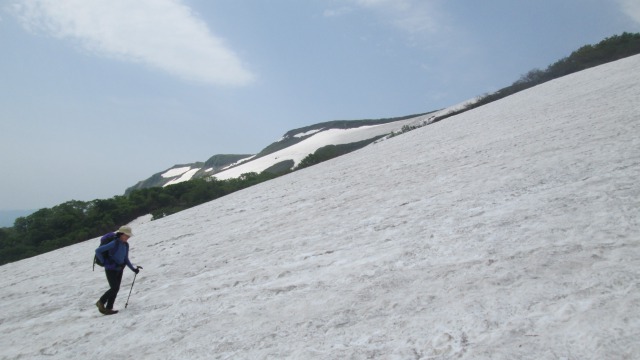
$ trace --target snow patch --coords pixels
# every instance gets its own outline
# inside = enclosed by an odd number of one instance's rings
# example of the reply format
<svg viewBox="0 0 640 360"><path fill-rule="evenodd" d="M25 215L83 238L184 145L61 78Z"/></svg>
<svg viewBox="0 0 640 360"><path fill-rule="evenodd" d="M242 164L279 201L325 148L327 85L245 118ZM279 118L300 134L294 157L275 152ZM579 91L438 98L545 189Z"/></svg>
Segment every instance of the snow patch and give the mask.
<svg viewBox="0 0 640 360"><path fill-rule="evenodd" d="M191 169L191 168L192 167L188 166L187 167L183 167L171 169L161 175L164 178L171 178L182 175L183 174Z"/></svg>
<svg viewBox="0 0 640 360"><path fill-rule="evenodd" d="M324 129L315 129L303 133L299 133L295 135L292 136L298 138L307 136L312 135L323 130Z"/></svg>
<svg viewBox="0 0 640 360"><path fill-rule="evenodd" d="M180 177L176 179L174 179L166 183L163 187L187 181L191 179L200 169L199 168L195 168L186 172Z"/></svg>
<svg viewBox="0 0 640 360"><path fill-rule="evenodd" d="M255 155L249 157L241 159L233 163L222 168L221 171L225 170L243 163L249 161L254 158L255 158Z"/></svg>
<svg viewBox="0 0 640 360"><path fill-rule="evenodd" d="M405 125L413 123L415 118L384 124L374 125L348 129L329 129L315 134L298 143L276 152L261 157L230 169L219 172L212 175L221 180L236 178L245 173L255 172L259 173L279 162L290 160L294 161L294 166L300 163L301 160L321 147L331 144L335 145L346 144L366 140L381 135L387 134L400 129Z"/></svg>

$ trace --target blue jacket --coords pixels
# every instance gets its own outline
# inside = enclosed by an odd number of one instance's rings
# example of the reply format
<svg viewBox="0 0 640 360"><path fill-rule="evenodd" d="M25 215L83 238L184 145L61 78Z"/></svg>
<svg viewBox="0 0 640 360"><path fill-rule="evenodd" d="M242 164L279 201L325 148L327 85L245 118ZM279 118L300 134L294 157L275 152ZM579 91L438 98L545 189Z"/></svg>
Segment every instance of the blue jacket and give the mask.
<svg viewBox="0 0 640 360"><path fill-rule="evenodd" d="M106 270L123 270L125 265L135 272L135 268L130 261L128 257L129 248L129 244L117 238L115 240L99 247L95 250L96 256L104 265ZM102 254L106 251L109 251L109 257L105 258Z"/></svg>

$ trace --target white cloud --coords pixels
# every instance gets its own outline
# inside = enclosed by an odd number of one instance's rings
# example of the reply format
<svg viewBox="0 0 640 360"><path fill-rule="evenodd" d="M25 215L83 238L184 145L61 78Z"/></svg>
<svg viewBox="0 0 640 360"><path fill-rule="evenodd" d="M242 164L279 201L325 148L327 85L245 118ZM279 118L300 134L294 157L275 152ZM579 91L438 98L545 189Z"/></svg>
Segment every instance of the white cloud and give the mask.
<svg viewBox="0 0 640 360"><path fill-rule="evenodd" d="M30 31L47 33L55 37L79 41L83 48L99 55L117 58L121 60L146 64L186 80L213 84L239 86L249 84L254 78L253 74L245 68L238 56L226 45L222 39L212 34L207 25L188 7L179 0L138 0L134 1L118 0L25 0L15 4L13 13L21 20L24 27Z"/></svg>
<svg viewBox="0 0 640 360"><path fill-rule="evenodd" d="M635 22L640 23L640 2L637 1L639 0L618 0L622 8L623 12L635 21Z"/></svg>

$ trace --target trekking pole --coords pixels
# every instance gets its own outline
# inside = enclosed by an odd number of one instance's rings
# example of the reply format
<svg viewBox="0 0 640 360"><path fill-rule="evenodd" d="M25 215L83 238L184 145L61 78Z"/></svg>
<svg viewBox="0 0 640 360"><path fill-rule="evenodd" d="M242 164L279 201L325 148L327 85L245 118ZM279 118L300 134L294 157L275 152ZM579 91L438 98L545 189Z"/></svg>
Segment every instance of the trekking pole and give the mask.
<svg viewBox="0 0 640 360"><path fill-rule="evenodd" d="M130 290L127 300L126 305L125 303L125 308L127 308L129 299L132 291L133 286L135 282L136 276L137 278L137 272L134 276L134 277ZM139 267L137 268L142 269L142 267Z"/></svg>

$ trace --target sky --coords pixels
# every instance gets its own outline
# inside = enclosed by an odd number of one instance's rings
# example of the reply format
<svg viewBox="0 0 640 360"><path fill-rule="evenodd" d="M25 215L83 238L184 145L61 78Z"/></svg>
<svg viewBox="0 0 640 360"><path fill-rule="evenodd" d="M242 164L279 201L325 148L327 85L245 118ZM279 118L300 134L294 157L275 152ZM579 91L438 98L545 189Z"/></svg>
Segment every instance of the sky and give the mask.
<svg viewBox="0 0 640 360"><path fill-rule="evenodd" d="M545 68L583 45L596 43L615 34L640 31L640 4L634 0L447 1L441 0L278 0L230 1L180 0L56 0L3 0L0 4L0 168L0 210L46 208L71 200L89 201L123 194L126 188L176 164L204 161L216 154L254 154L281 137L286 131L324 121L395 117L440 109L507 86L533 68Z"/></svg>
<svg viewBox="0 0 640 360"><path fill-rule="evenodd" d="M134 265L144 267L136 276L126 268L112 316L101 316L95 304L108 287L102 268L91 271L93 253L99 244L99 237L0 267L0 357L4 359L323 359L523 359L637 359L640 352L640 288L639 153L640 54L635 56L571 75L364 148L360 150L148 223L149 215L133 222L129 258Z"/></svg>

